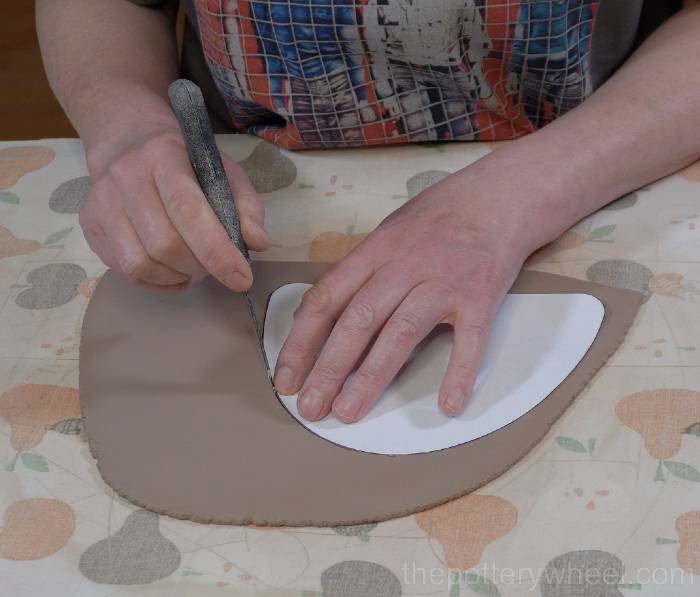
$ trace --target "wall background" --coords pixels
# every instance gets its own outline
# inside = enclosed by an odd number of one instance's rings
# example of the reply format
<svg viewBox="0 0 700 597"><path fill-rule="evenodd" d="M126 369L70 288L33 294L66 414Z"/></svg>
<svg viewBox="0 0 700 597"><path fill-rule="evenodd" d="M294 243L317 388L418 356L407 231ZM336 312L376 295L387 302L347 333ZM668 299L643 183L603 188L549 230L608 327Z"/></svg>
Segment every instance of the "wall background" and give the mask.
<svg viewBox="0 0 700 597"><path fill-rule="evenodd" d="M0 5L0 140L12 140L35 139L49 137L73 137L77 136L50 89L43 70L34 24L34 2L30 0L1 0Z"/></svg>

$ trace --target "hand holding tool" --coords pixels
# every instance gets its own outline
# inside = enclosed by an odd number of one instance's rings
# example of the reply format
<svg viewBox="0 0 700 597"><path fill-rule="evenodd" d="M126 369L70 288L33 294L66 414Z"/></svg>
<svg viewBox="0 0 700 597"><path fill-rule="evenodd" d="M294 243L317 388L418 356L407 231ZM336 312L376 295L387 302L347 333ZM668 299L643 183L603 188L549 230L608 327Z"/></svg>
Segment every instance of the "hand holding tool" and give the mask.
<svg viewBox="0 0 700 597"><path fill-rule="evenodd" d="M204 195L231 240L250 263L250 255L241 231L240 219L216 143L202 94L200 88L190 80L180 79L173 82L169 87L168 92L171 104L180 126L193 168ZM261 328L249 293L245 291L244 295L269 377L272 384L272 377L264 347Z"/></svg>

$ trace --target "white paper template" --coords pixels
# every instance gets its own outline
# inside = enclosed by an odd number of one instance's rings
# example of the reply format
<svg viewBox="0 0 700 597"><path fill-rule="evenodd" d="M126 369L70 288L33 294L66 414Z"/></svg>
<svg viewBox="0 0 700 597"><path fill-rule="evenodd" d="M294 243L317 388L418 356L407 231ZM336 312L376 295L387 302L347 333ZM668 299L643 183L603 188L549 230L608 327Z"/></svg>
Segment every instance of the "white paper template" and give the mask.
<svg viewBox="0 0 700 597"><path fill-rule="evenodd" d="M445 415L437 408L437 395L447 364L452 343L452 329L441 325L422 343L371 411L360 422L347 425L330 416L319 422L308 422L299 415L296 405L297 396L281 397L283 404L295 418L312 432L334 443L360 451L391 455L429 452L447 448L473 440L495 431L522 416L546 398L575 368L593 343L603 321L605 306L595 297L584 294L508 294L492 324L486 352L473 393L463 413L454 419ZM292 325L292 316L309 284L296 283L281 287L271 296L264 327L264 343L271 367L275 366L280 349Z"/></svg>

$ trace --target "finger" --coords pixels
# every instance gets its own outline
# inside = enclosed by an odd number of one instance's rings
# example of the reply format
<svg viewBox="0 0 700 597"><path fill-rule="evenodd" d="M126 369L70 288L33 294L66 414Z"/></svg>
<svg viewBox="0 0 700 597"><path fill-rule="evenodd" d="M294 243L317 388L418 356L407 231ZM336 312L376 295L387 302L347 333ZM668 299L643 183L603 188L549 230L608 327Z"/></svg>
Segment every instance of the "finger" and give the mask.
<svg viewBox="0 0 700 597"><path fill-rule="evenodd" d="M154 180L166 212L172 223L204 268L224 285L235 291L240 292L248 289L252 281L252 273L246 259L234 245L205 198L192 170L187 153L181 145L173 144L178 150L164 152L154 171Z"/></svg>
<svg viewBox="0 0 700 597"><path fill-rule="evenodd" d="M222 153L222 161L241 221L241 230L247 245L253 251L266 251L269 247L269 240L264 227L265 213L264 203L252 184L247 174L240 165L226 155Z"/></svg>
<svg viewBox="0 0 700 597"><path fill-rule="evenodd" d="M332 405L333 412L338 419L347 423L355 422L364 416L375 403L409 357L414 349L446 315L450 308L451 292L442 284L429 281L417 286L406 298L386 323L363 363L343 389Z"/></svg>
<svg viewBox="0 0 700 597"><path fill-rule="evenodd" d="M112 267L113 260L110 257L108 246L104 232L101 227L94 222L88 215L85 206L79 211L79 222L83 232L84 237L92 251L109 267Z"/></svg>
<svg viewBox="0 0 700 597"><path fill-rule="evenodd" d="M335 320L356 292L373 274L373 263L363 258L346 258L337 264L330 270L310 289L304 294L300 306L295 312L293 325L278 357L275 374L275 384L279 392L284 395L290 395L297 392L313 364L315 358L329 334Z"/></svg>
<svg viewBox="0 0 700 597"><path fill-rule="evenodd" d="M112 256L110 244L102 227L87 214L87 210L84 207L80 212L80 222L85 238L93 252L97 254L107 266L117 271L120 271L116 261ZM137 280L134 282L138 285L153 291L169 293L182 291L193 283L200 281L200 278L191 278L190 280L170 286L160 286Z"/></svg>
<svg viewBox="0 0 700 597"><path fill-rule="evenodd" d="M126 215L122 214L111 219L109 231L103 229L110 248L108 252L113 262L107 264L134 281L146 282L157 286L165 286L178 285L190 281L190 276L174 270L151 259L148 255Z"/></svg>
<svg viewBox="0 0 700 597"><path fill-rule="evenodd" d="M309 420L317 420L326 416L334 399L370 342L396 308L411 291L413 287L413 280L402 272L384 273L380 270L365 284L351 300L334 326L332 331L301 389L298 401L298 409L302 416Z"/></svg>
<svg viewBox="0 0 700 597"><path fill-rule="evenodd" d="M438 400L439 407L450 416L456 416L461 413L468 398L471 393L483 357L492 318L498 303L489 298L469 305L461 310L455 321L453 345L447 370L440 389Z"/></svg>
<svg viewBox="0 0 700 597"><path fill-rule="evenodd" d="M141 191L138 197L133 197L126 203L126 213L135 231L147 253L153 260L168 266L172 269L190 275L201 276L206 274L206 270L191 251L168 217L155 185L152 180L147 180L141 187Z"/></svg>

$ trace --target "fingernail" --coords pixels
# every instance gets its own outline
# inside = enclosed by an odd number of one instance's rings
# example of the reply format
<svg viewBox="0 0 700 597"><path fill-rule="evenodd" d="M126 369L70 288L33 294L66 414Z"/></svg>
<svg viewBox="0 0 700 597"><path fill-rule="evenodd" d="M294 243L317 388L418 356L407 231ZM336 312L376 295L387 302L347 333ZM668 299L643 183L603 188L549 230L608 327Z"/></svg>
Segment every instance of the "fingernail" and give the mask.
<svg viewBox="0 0 700 597"><path fill-rule="evenodd" d="M250 286L250 282L247 276L245 276L238 271L234 271L228 275L225 279L226 285L234 289L234 290L241 291L246 289Z"/></svg>
<svg viewBox="0 0 700 597"><path fill-rule="evenodd" d="M275 372L274 383L278 390L283 394L288 394L293 391L294 377L294 373L288 366L282 366Z"/></svg>
<svg viewBox="0 0 700 597"><path fill-rule="evenodd" d="M300 402L300 410L305 418L310 419L317 419L321 414L324 404L321 392L315 388L311 388L303 391L299 398Z"/></svg>
<svg viewBox="0 0 700 597"><path fill-rule="evenodd" d="M448 392L445 403L446 408L455 416L460 412L463 406L465 398L465 395L461 388L453 388Z"/></svg>
<svg viewBox="0 0 700 597"><path fill-rule="evenodd" d="M336 401L333 408L335 412L344 418L354 420L358 415L362 407L362 400L357 394L342 394Z"/></svg>

